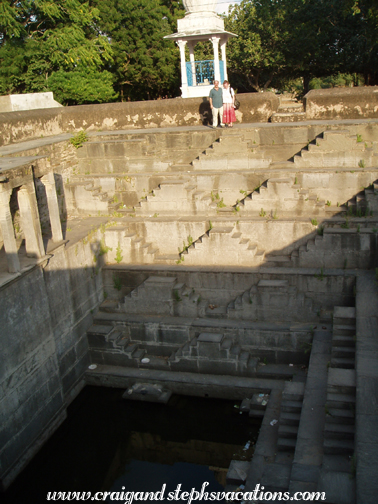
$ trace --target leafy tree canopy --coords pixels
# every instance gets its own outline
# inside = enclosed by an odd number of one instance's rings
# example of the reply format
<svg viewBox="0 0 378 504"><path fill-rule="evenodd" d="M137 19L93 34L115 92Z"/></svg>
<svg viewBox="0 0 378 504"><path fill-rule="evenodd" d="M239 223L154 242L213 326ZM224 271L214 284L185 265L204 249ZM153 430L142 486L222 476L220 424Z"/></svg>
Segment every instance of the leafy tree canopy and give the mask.
<svg viewBox="0 0 378 504"><path fill-rule="evenodd" d="M92 4L100 10L100 18L98 25L101 31L109 37L114 55L114 63L111 68L116 77L118 88L125 99L148 99L166 96L174 96L179 94L180 75L179 52L173 41L164 40L164 36L176 32L177 17L183 17L184 13L181 0L106 0L92 0Z"/></svg>
<svg viewBox="0 0 378 504"><path fill-rule="evenodd" d="M112 53L110 44L105 36L96 32L96 22L99 16L98 10L82 0L27 0L21 1L3 0L0 6L0 92L5 93L12 93L44 91L49 89L49 78L57 71L75 72L79 75L84 75L82 71L87 68L100 70L105 64L112 62Z"/></svg>

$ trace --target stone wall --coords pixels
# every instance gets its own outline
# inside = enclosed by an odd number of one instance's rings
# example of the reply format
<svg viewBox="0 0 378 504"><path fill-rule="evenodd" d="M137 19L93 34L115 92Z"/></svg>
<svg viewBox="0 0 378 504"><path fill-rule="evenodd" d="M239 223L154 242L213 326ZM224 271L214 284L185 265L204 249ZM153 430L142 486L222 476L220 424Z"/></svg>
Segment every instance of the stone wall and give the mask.
<svg viewBox="0 0 378 504"><path fill-rule="evenodd" d="M210 106L207 98L196 98L188 99L176 98L165 100L74 106L70 107L34 110L19 112L11 112L0 114L0 122L3 126L0 136L0 145L23 141L32 138L54 135L68 131L72 132L84 129L88 131L151 128L186 126L203 124L208 126L211 116ZM255 122L267 122L273 113L278 109L279 99L272 93L250 93L240 95L241 106L237 113L238 122L248 123Z"/></svg>
<svg viewBox="0 0 378 504"><path fill-rule="evenodd" d="M102 300L103 292L100 269L93 266L93 243L79 242L68 249L63 244L53 252L53 256L0 289L0 345L1 355L0 378L0 486L7 487L66 417L66 407L84 385L82 377L89 363L86 331L92 322L92 312Z"/></svg>
<svg viewBox="0 0 378 504"><path fill-rule="evenodd" d="M345 88L323 89L312 90L304 96L304 103L307 119L341 119L378 118L378 86L373 87L363 87Z"/></svg>

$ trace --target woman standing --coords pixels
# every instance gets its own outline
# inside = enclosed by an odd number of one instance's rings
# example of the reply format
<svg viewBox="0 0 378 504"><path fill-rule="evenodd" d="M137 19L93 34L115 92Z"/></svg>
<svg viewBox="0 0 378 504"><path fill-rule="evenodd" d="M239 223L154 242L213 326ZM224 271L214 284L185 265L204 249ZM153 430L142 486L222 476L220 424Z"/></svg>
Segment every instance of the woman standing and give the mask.
<svg viewBox="0 0 378 504"><path fill-rule="evenodd" d="M234 90L230 86L228 81L224 79L223 86L223 123L227 125L228 127L232 127L233 125L232 123L236 121L235 111L234 106L235 97Z"/></svg>

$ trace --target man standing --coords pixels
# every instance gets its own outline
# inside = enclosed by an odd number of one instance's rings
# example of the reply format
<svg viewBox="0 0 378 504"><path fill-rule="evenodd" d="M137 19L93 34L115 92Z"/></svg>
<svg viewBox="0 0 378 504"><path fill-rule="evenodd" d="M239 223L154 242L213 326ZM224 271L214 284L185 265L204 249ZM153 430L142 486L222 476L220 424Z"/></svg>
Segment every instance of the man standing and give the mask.
<svg viewBox="0 0 378 504"><path fill-rule="evenodd" d="M223 119L223 103L222 90L219 86L219 81L215 80L214 83L214 88L212 88L209 95L210 103L210 107L212 111L212 115L213 119L212 124L212 128L216 128L218 124L218 113L220 116L220 126L224 128Z"/></svg>

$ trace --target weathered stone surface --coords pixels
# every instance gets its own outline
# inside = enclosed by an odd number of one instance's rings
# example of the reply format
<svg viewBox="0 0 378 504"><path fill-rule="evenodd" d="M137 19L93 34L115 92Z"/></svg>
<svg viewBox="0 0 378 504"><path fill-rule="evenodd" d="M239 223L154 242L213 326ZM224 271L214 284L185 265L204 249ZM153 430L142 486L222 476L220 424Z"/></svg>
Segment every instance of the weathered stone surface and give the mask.
<svg viewBox="0 0 378 504"><path fill-rule="evenodd" d="M7 132L0 141L2 145L44 135L58 134L65 131L94 130L120 130L128 128L138 129L142 128L173 127L191 125L208 124L211 116L210 106L207 100L192 98L188 99L176 98L175 99L139 102L130 102L94 105L85 105L70 107L46 109L36 111L12 112L0 114L0 120ZM243 122L267 122L272 113L278 108L279 100L273 93L250 93L239 95L242 106L240 110Z"/></svg>
<svg viewBox="0 0 378 504"><path fill-rule="evenodd" d="M338 119L342 118L347 119L377 117L378 103L378 87L369 86L365 87L345 88L323 89L311 90L304 98L304 103L307 119Z"/></svg>

